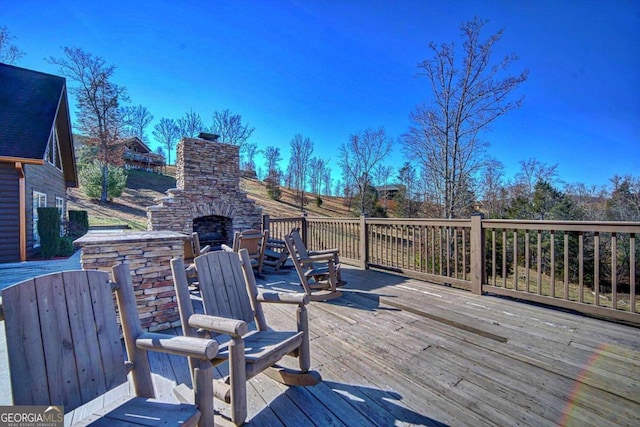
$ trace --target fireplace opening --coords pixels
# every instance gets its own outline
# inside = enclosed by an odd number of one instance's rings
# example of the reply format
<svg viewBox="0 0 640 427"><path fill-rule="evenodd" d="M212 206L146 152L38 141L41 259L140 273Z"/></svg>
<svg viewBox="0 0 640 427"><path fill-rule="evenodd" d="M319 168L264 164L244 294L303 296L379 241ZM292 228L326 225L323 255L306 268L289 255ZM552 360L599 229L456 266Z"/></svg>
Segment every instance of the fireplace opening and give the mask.
<svg viewBox="0 0 640 427"><path fill-rule="evenodd" d="M198 233L201 246L210 245L213 250L219 250L222 244L232 245L231 239L233 235L232 224L232 219L227 217L212 215L196 218L193 221L193 231Z"/></svg>

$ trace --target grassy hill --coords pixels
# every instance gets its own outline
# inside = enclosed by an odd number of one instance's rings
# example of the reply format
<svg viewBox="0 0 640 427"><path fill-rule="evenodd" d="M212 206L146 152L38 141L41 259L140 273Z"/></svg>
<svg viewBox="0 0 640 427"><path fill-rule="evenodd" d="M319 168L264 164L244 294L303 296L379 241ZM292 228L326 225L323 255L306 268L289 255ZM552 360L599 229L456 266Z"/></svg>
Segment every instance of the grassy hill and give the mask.
<svg viewBox="0 0 640 427"><path fill-rule="evenodd" d="M104 203L88 200L79 188L69 190L68 209L84 210L88 211L90 225L127 225L136 230L146 230L146 207L157 204L156 199L165 196L167 190L176 186L175 178L168 175L162 175L141 171L129 171L127 185L123 195L108 203ZM274 217L287 217L300 215L299 203L295 201L295 192L287 188L282 188L282 197L280 201L271 200L267 195L266 186L264 182L255 179L241 178L240 186L243 191L262 208L264 214L268 214ZM343 197L322 196L322 207L317 207L313 196L309 195L304 210L311 216L327 216L342 217L351 215L343 203Z"/></svg>

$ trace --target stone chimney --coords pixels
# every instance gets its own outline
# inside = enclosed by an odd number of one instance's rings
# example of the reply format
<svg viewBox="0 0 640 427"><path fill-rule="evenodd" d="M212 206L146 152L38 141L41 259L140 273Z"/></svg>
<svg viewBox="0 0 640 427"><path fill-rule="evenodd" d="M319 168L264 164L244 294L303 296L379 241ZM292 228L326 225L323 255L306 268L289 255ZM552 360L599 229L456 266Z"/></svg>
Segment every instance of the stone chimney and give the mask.
<svg viewBox="0 0 640 427"><path fill-rule="evenodd" d="M198 232L202 244L218 246L222 243L232 244L233 232L254 228L260 229L262 211L240 188L239 147L203 139L182 138L177 147L176 188L167 190L167 196L158 199L158 204L147 209L147 230L167 230L185 233Z"/></svg>

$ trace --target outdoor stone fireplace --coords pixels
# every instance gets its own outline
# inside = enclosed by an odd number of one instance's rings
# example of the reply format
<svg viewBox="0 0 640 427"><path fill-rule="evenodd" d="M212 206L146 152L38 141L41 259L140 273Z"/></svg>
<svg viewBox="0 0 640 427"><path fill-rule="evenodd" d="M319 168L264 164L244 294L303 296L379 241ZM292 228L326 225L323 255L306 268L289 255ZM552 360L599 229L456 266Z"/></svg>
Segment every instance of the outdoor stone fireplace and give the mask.
<svg viewBox="0 0 640 427"><path fill-rule="evenodd" d="M147 209L147 227L148 231L159 230L167 230L185 233L197 232L202 245L211 244L215 249L223 243L231 244L234 232L254 228L260 228L262 210L240 190L239 147L210 140L185 138L177 145L176 188L167 190L167 196L157 199L158 204Z"/></svg>

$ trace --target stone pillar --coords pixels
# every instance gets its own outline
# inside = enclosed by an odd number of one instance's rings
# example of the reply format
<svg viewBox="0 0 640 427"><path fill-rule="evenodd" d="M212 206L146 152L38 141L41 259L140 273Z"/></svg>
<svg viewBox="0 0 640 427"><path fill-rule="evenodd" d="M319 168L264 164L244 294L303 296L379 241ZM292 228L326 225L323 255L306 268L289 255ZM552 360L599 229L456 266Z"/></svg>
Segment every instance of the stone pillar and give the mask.
<svg viewBox="0 0 640 427"><path fill-rule="evenodd" d="M91 232L73 242L81 248L81 265L83 269L96 269L110 272L113 266L126 261L130 267L139 316L144 329L150 331L164 330L180 325L178 307L173 284L170 262L172 258L184 256L184 242L186 235L170 231L149 231L145 232L117 232L99 233Z"/></svg>

